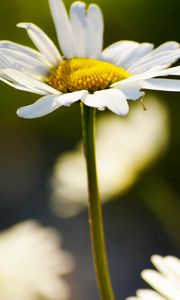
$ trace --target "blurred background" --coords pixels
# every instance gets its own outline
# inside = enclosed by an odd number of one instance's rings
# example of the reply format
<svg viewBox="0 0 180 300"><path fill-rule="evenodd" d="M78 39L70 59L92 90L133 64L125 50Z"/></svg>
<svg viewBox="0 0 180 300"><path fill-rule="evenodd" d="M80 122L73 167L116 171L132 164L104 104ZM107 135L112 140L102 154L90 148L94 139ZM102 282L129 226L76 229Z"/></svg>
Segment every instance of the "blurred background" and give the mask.
<svg viewBox="0 0 180 300"><path fill-rule="evenodd" d="M106 201L103 206L109 260L114 288L118 299L123 300L127 297L134 294L136 289L145 287L145 283L140 279L140 271L150 266L150 258L151 254L172 255L178 256L180 251L180 237L179 233L180 225L180 186L179 182L180 152L180 133L179 126L180 94L176 93L153 92L148 94L147 107L147 122L145 113L139 103L130 103L133 112L125 119L118 118L121 125L120 130L125 128L127 135L122 134L122 138L126 137L126 150L128 143L131 150L129 157L133 163L125 165L123 171L127 178L124 186L121 185L121 174L116 171L111 170L111 177L117 181L116 188L103 196ZM39 96L15 90L0 82L0 98L1 102L0 123L0 229L3 230L21 221L29 219L39 220L42 224L54 227L62 234L65 248L74 255L76 266L73 272L67 277L73 297L71 299L85 300L98 299L90 248L86 203L86 196L79 198L76 189L69 187L71 197L62 193L63 187L57 192L57 184L64 185L68 191L68 185L76 174L74 170L79 171L78 164L73 165L73 172L68 165L69 174L74 175L64 183L62 179L64 166L62 162L64 155L73 151L81 141L81 133L80 112L78 103L69 108L64 107L45 117L32 120L24 120L17 117L16 112L17 108L34 102ZM109 1L97 0L103 11L105 22L105 33L104 40L105 46L119 40L134 40L140 42L152 42L157 46L162 43L171 40L180 41L180 24L179 20L180 4L179 0L113 0ZM57 42L47 0L33 0L29 1L17 0L5 0L0 4L0 40L11 40L25 45L32 46L31 42L24 31L16 28L16 23L25 21L33 22L41 27L53 40ZM104 164L109 159L111 147L101 147L104 152ZM134 112L138 114L134 121L137 126L137 131L128 125L128 120L132 120ZM113 117L111 112L100 112L97 117L107 116L107 122ZM121 138L121 134L116 135L112 129L111 135L117 145ZM117 168L121 168L122 157L117 155ZM78 201L82 204L80 209L75 208ZM72 1L65 0L68 8ZM65 201L69 201L69 205L64 208ZM151 106L155 111L155 118L151 110ZM59 180L58 173L62 174ZM71 213L71 200L73 211ZM148 150L148 155L143 154Z"/></svg>

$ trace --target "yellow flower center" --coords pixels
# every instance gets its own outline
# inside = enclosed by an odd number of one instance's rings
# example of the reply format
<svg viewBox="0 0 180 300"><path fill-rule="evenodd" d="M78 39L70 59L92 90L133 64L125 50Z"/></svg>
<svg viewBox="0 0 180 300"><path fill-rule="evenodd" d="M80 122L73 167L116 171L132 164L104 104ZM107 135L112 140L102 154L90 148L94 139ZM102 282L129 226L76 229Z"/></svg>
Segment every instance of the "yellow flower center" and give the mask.
<svg viewBox="0 0 180 300"><path fill-rule="evenodd" d="M77 91L82 90L87 90L90 92L94 92L98 90L106 89L112 84L118 81L122 80L131 76L129 73L122 68L114 65L110 63L88 58L73 58L71 59L63 60L59 66L53 70L51 74L47 79L47 83L54 88L64 93Z"/></svg>

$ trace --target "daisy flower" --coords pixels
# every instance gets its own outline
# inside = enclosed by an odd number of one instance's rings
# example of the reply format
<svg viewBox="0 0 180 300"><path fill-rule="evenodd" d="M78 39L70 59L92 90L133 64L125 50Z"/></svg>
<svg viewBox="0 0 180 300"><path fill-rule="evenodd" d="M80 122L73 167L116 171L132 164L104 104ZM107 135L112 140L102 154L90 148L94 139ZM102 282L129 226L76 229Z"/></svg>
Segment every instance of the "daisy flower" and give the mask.
<svg viewBox="0 0 180 300"><path fill-rule="evenodd" d="M164 257L157 255L153 255L151 259L152 263L156 267L157 271L151 270L145 270L141 273L142 277L154 290L147 289L137 291L137 297L130 297L125 300L180 300L180 260L173 256L168 256Z"/></svg>
<svg viewBox="0 0 180 300"><path fill-rule="evenodd" d="M42 96L37 102L28 106L20 108L17 113L20 117L27 118L33 118L40 117L49 113L64 105L68 106L77 101L81 100L85 105L102 110L106 108L119 115L127 115L129 108L127 100L139 100L144 94L143 89L153 90L176 91L180 91L180 81L176 79L164 79L165 76L171 75L180 76L180 66L168 67L180 57L180 48L178 43L174 42L168 42L153 50L153 44L147 43L140 43L132 41L122 41L115 43L103 50L103 19L101 11L97 5L92 4L87 8L84 2L77 1L72 4L68 16L65 6L61 0L49 0L50 7L55 25L61 53L47 35L38 27L31 23L19 23L18 27L24 28L34 43L38 51L9 41L0 41L0 79L14 88L38 94Z"/></svg>
<svg viewBox="0 0 180 300"><path fill-rule="evenodd" d="M0 300L38 300L42 299L51 300L66 300L70 298L70 290L68 284L62 277L72 271L73 267L73 261L71 255L61 248L61 242L59 236L55 230L51 228L45 228L35 221L24 221L0 233Z"/></svg>

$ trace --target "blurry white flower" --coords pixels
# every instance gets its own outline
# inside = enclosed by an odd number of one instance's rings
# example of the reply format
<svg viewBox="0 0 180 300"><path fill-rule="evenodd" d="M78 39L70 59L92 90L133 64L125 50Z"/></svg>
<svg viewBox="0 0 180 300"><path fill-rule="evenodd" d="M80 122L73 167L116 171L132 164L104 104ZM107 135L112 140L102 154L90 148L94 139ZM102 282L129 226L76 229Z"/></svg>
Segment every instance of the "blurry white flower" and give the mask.
<svg viewBox="0 0 180 300"><path fill-rule="evenodd" d="M142 277L154 290L147 289L139 290L136 293L137 297L130 297L125 300L180 300L180 261L177 257L169 256L163 257L158 255L154 255L151 259L152 262L158 271L150 270L144 270L141 275Z"/></svg>
<svg viewBox="0 0 180 300"><path fill-rule="evenodd" d="M141 106L135 106L131 111L127 118L120 119L114 115L100 117L97 123L97 164L100 190L103 201L112 197L118 193L121 193L132 185L137 178L140 172L158 156L167 144L168 140L168 115L165 107L160 103L158 99L150 97L147 101L148 110L143 112ZM87 197L86 168L81 145L76 151L72 151L61 156L56 162L52 179L52 203L55 212L63 216L70 216L75 214L87 205Z"/></svg>
<svg viewBox="0 0 180 300"><path fill-rule="evenodd" d="M127 100L139 100L144 94L143 89L151 90L176 91L180 92L180 80L163 78L169 75L180 76L180 66L170 68L170 65L180 58L180 44L173 41L165 43L155 49L152 43L140 43L132 41L122 41L112 44L103 51L103 33L104 29L103 18L100 8L96 5L92 4L86 9L86 3L80 1L76 1L71 5L69 16L62 0L49 0L50 7L54 22L60 47L61 47L61 54L50 38L38 27L31 23L21 23L17 26L25 29L35 45L38 51L32 49L18 44L7 41L0 41L0 80L17 89L26 91L41 95L40 99L33 104L19 109L17 113L20 117L29 118L36 118L50 113L62 106L68 106L80 100L86 105L98 108L100 110L107 108L119 115L127 115L129 108Z"/></svg>
<svg viewBox="0 0 180 300"><path fill-rule="evenodd" d="M25 221L5 231L0 233L0 300L65 300L69 299L69 287L62 277L71 271L73 267L73 261L71 255L61 249L61 244L59 236L55 230L51 228L43 228L41 225L34 221Z"/></svg>

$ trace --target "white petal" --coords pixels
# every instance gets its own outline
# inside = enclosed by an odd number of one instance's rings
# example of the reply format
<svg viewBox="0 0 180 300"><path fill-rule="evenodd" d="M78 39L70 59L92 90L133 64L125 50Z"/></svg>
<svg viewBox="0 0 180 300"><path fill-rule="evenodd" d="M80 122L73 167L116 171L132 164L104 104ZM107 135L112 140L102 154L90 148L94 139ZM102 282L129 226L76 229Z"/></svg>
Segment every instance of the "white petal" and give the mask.
<svg viewBox="0 0 180 300"><path fill-rule="evenodd" d="M88 91L84 90L80 90L82 91L71 92L73 93L67 93L60 96L57 101L62 105L65 106L69 106L74 103L80 100L84 101L83 100L88 96Z"/></svg>
<svg viewBox="0 0 180 300"><path fill-rule="evenodd" d="M163 274L164 276L168 278L169 282L171 282L173 283L175 287L179 287L179 293L180 291L179 278L176 273L175 274L173 269L170 264L169 266L168 260L164 257L157 255L153 255L151 258L151 260L153 264L159 272ZM177 263L179 263L179 273L180 271L180 262ZM178 259L176 260L178 261Z"/></svg>
<svg viewBox="0 0 180 300"><path fill-rule="evenodd" d="M23 84L19 82L15 82L12 78L13 77L8 76L3 70L4 69L0 70L0 80L3 82L16 89L29 92L41 95L44 95L48 93L44 92L44 90L35 88L31 86L27 85L29 86Z"/></svg>
<svg viewBox="0 0 180 300"><path fill-rule="evenodd" d="M126 58L129 54L132 51L136 49L139 45L137 42L131 41L119 41L121 42L117 42L111 45L104 50L99 57L99 59L110 62L116 65L122 60L126 59Z"/></svg>
<svg viewBox="0 0 180 300"><path fill-rule="evenodd" d="M149 43L141 43L137 48L133 49L125 59L120 61L118 65L124 68L128 71L129 67L140 58L144 57L145 56L153 50L154 45Z"/></svg>
<svg viewBox="0 0 180 300"><path fill-rule="evenodd" d="M12 63L11 62L7 57L2 54L0 56L0 68L11 68L12 67ZM0 51L1 53L1 48Z"/></svg>
<svg viewBox="0 0 180 300"><path fill-rule="evenodd" d="M147 290L149 289L145 290L145 289L143 290L138 290L137 293L138 299L149 300L166 300L165 298L159 295L159 294L152 290Z"/></svg>
<svg viewBox="0 0 180 300"><path fill-rule="evenodd" d="M148 79L142 83L142 88L145 89L156 90L169 91L180 92L180 80L166 79Z"/></svg>
<svg viewBox="0 0 180 300"><path fill-rule="evenodd" d="M168 42L161 45L152 51L148 54L144 56L139 59L133 64L130 66L129 71L129 72L136 73L139 67L143 66L141 65L145 65L150 61L151 61L156 58L163 56L163 58L166 53L174 53L175 50L179 49L179 44L176 42Z"/></svg>
<svg viewBox="0 0 180 300"><path fill-rule="evenodd" d="M37 101L34 104L19 108L17 111L17 115L20 117L29 119L41 117L48 114L52 112L61 106L61 104L57 102L58 95L49 95L41 98Z"/></svg>
<svg viewBox="0 0 180 300"><path fill-rule="evenodd" d="M46 84L31 77L19 71L12 69L2 69L0 71L2 75L7 75L13 82L18 83L26 87L27 88L29 88L35 92L43 94L55 94L59 93L59 92Z"/></svg>
<svg viewBox="0 0 180 300"><path fill-rule="evenodd" d="M103 37L103 19L101 11L97 5L93 4L89 6L86 12L86 5L84 2L76 1L71 5L70 12L70 20L72 28L75 54L76 57L87 57L96 58L100 53L102 49Z"/></svg>
<svg viewBox="0 0 180 300"><path fill-rule="evenodd" d="M73 34L73 39L75 55L77 57L86 57L87 47L87 29L88 25L85 8L86 8L86 4L82 2L78 1L73 3L70 8L70 20L72 28Z"/></svg>
<svg viewBox="0 0 180 300"><path fill-rule="evenodd" d="M95 92L93 95L89 95L83 102L87 105L92 107L96 107L101 110L105 107L106 107L116 114L123 116L127 115L129 108L125 95L119 90L115 89L107 89L109 90L104 90Z"/></svg>
<svg viewBox="0 0 180 300"><path fill-rule="evenodd" d="M141 275L144 280L156 290L162 294L164 296L171 300L177 300L179 296L179 291L175 289L174 285L165 277L164 277L157 272L152 270L144 270Z"/></svg>
<svg viewBox="0 0 180 300"><path fill-rule="evenodd" d="M142 73L144 74L143 77L146 73L148 77L149 74L152 77L163 76L174 75L178 75L179 77L180 73L180 66L175 66L177 67L173 67L161 70L156 70L158 71L152 69L152 70Z"/></svg>
<svg viewBox="0 0 180 300"><path fill-rule="evenodd" d="M144 73L132 76L123 80L121 80L111 85L110 87L120 88L122 87L126 87L130 85L141 82L143 80L147 79L152 78L151 74L153 73L148 72L148 73L146 72Z"/></svg>
<svg viewBox="0 0 180 300"><path fill-rule="evenodd" d="M72 30L66 10L66 9L62 1L60 0L49 0L49 2L52 14L56 29L57 35L59 42L61 48L64 54L67 58L73 57L75 53L74 54L73 43Z"/></svg>
<svg viewBox="0 0 180 300"><path fill-rule="evenodd" d="M147 55L144 57L143 57L134 64L134 66L137 65L141 64L145 61L151 57L156 56L156 55L161 53L162 55L165 52L169 51L173 51L179 49L179 43L175 42L167 42L163 44L156 48Z"/></svg>
<svg viewBox="0 0 180 300"><path fill-rule="evenodd" d="M89 22L89 26L87 34L89 38L88 39L87 43L88 53L87 52L88 57L98 58L96 57L101 53L103 45L103 33L104 29L103 18L102 13L99 7L95 4L91 4L87 12L87 17Z"/></svg>
<svg viewBox="0 0 180 300"><path fill-rule="evenodd" d="M100 110L104 110L106 106L105 105L103 101L101 100L103 99L98 98L96 93L92 94L89 94L83 101L84 104L88 106L98 108Z"/></svg>
<svg viewBox="0 0 180 300"><path fill-rule="evenodd" d="M172 275L171 272L166 264L164 257L163 257L159 255L153 255L151 258L151 260L153 264L160 273L166 276L171 280L172 279Z"/></svg>
<svg viewBox="0 0 180 300"><path fill-rule="evenodd" d="M174 75L180 76L180 66L176 66L178 67L169 68L166 70L162 70L160 74L161 75L157 75L159 76Z"/></svg>
<svg viewBox="0 0 180 300"><path fill-rule="evenodd" d="M174 62L179 58L180 58L180 49L172 51L168 51L161 53L157 53L157 54L153 56L149 56L149 58L143 63L138 66L134 67L131 66L128 70L128 72L135 74L141 73L146 71L150 69L155 66L160 66L161 69L163 65L164 69L165 68L172 64Z"/></svg>
<svg viewBox="0 0 180 300"><path fill-rule="evenodd" d="M169 268L173 273L174 274L178 277L176 278L180 277L180 259L177 258L172 256L166 256L164 259Z"/></svg>
<svg viewBox="0 0 180 300"><path fill-rule="evenodd" d="M24 53L16 51L10 49L0 48L0 56L4 55L9 61L9 64L5 67L12 68L19 70L28 74L34 75L35 77L38 76L41 78L42 78L49 75L50 74L50 70L47 65L46 66L43 62L36 59Z"/></svg>
<svg viewBox="0 0 180 300"><path fill-rule="evenodd" d="M87 91L76 91L78 92L63 94L65 95L49 95L41 98L36 102L33 104L20 108L17 112L18 116L19 116L23 118L28 118L28 119L40 117L48 114L52 112L58 108L62 106L68 106L73 103L79 100L84 98L88 93Z"/></svg>
<svg viewBox="0 0 180 300"><path fill-rule="evenodd" d="M121 87L120 89L129 101L130 100L137 100L144 96L145 93L139 90L143 87L137 85L133 86L129 85L131 86Z"/></svg>
<svg viewBox="0 0 180 300"><path fill-rule="evenodd" d="M40 94L40 95L45 94L40 91L39 93L36 89L36 91L32 89L26 87L18 83L14 83L10 81L9 81L6 79L2 77L1 76L0 74L0 80L5 83L14 88L18 90L25 91L33 93Z"/></svg>
<svg viewBox="0 0 180 300"><path fill-rule="evenodd" d="M128 78L115 83L110 86L112 87L116 87L125 86L136 82L140 82L143 80L144 80L160 76L175 75L180 75L180 66L176 66L178 67L169 68L164 70L157 70L157 71L153 69L148 71L141 74L139 74L132 76Z"/></svg>
<svg viewBox="0 0 180 300"><path fill-rule="evenodd" d="M166 51L178 49L180 47L179 43L178 43L174 41L168 41L170 42L166 42L161 45L155 49L154 48L153 53L156 53Z"/></svg>
<svg viewBox="0 0 180 300"><path fill-rule="evenodd" d="M173 67L160 70L156 70L156 68L153 68L150 70L141 74L138 75L141 77L145 77L152 76L148 78L150 78L160 76L176 75L180 75L180 66L176 66L178 67Z"/></svg>
<svg viewBox="0 0 180 300"><path fill-rule="evenodd" d="M37 51L28 47L22 45L9 41L0 41L0 49L3 48L7 49L14 50L27 55L41 61L45 62L46 64L48 63L44 55L43 55Z"/></svg>
<svg viewBox="0 0 180 300"><path fill-rule="evenodd" d="M27 30L28 35L29 35L33 42L42 54L48 59L49 63L53 66L57 66L62 59L62 58L54 43L52 41L39 27L31 23L19 23L17 26L21 28L23 28Z"/></svg>

